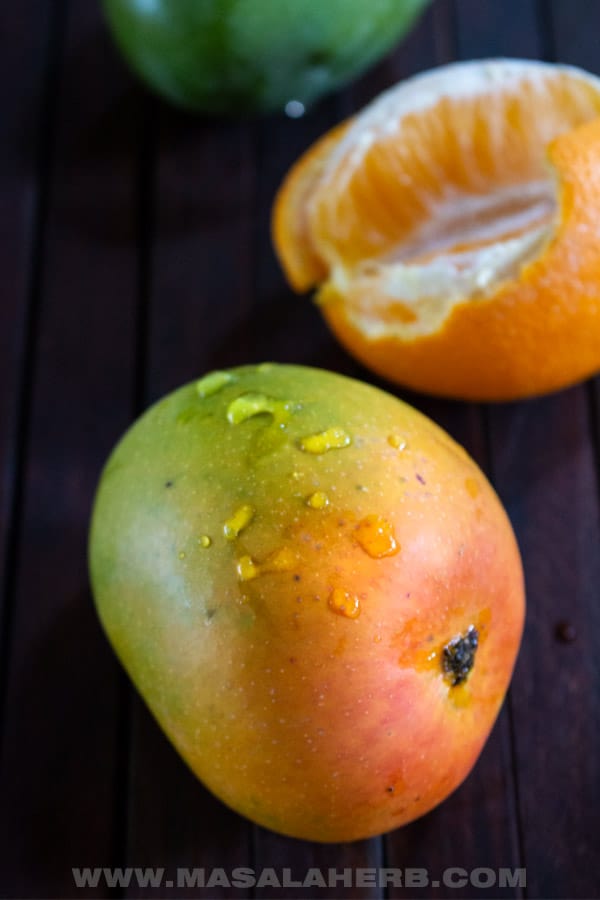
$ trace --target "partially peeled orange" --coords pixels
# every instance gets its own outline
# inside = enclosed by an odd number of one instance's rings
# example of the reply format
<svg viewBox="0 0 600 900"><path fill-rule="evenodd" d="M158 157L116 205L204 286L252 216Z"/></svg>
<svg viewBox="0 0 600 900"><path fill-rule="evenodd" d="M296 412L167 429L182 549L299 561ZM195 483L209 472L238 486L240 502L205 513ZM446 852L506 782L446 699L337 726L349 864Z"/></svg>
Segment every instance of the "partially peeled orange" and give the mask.
<svg viewBox="0 0 600 900"><path fill-rule="evenodd" d="M328 133L295 164L278 193L274 211L273 229L276 248L290 283L299 292L318 286L318 302L330 326L349 351L373 370L391 380L425 392L470 399L504 400L545 393L571 384L600 370L600 79L572 67L516 60L492 60L453 64L419 75L388 90L351 120Z"/></svg>

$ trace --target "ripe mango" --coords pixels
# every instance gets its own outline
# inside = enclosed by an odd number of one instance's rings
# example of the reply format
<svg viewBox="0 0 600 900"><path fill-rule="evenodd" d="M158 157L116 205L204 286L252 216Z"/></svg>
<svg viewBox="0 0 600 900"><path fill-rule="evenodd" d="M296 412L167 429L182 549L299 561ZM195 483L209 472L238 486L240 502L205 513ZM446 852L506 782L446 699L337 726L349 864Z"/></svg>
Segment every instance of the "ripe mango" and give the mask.
<svg viewBox="0 0 600 900"><path fill-rule="evenodd" d="M378 389L338 375L304 367L265 364L215 372L170 394L147 411L118 444L104 470L95 501L90 540L91 576L98 612L110 642L162 728L197 776L225 803L260 824L291 836L320 841L346 841L382 833L420 816L444 799L469 773L494 723L510 679L524 623L524 591L520 557L510 524L495 493L470 457L442 430L411 407Z"/></svg>

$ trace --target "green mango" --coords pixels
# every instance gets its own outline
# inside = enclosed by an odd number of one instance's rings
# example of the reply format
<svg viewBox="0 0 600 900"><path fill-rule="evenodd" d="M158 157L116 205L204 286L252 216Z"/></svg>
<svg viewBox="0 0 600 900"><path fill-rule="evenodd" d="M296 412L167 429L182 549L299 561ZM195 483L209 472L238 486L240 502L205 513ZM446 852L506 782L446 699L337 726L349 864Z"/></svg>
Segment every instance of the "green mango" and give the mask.
<svg viewBox="0 0 600 900"><path fill-rule="evenodd" d="M323 95L343 85L379 59L405 35L429 0L104 0L105 11L115 39L131 66L151 87L178 106L211 113L237 113L283 111L296 115Z"/></svg>

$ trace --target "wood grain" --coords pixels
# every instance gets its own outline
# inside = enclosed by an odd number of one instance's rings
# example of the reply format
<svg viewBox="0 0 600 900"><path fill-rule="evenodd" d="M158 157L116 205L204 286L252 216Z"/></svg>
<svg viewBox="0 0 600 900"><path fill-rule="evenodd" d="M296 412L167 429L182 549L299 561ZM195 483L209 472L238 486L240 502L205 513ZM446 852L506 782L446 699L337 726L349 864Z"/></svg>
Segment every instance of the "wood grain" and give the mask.
<svg viewBox="0 0 600 900"><path fill-rule="evenodd" d="M522 551L527 581L529 606L525 635L511 694L524 854L530 897L593 897L592 860L599 858L598 830L589 826L598 809L600 710L600 672L594 638L600 628L597 588L600 575L597 470L591 443L586 392L580 387L556 396L494 411L492 418L492 442L496 484L514 523Z"/></svg>
<svg viewBox="0 0 600 900"><path fill-rule="evenodd" d="M29 0L4 12L0 37L0 145L2 149L2 165L0 169L0 271L2 278L2 301L0 305L0 668L0 697L6 678L6 665L11 632L14 579L13 559L21 496L22 455L25 443L30 386L29 370L34 350L36 313L40 298L41 244L47 203L48 169L56 87L55 71L60 39L60 23L44 0Z"/></svg>
<svg viewBox="0 0 600 900"><path fill-rule="evenodd" d="M117 666L99 627L87 587L86 542L91 500L100 465L130 416L136 266L131 163L135 98L123 98L123 69L103 65L108 49L95 4L73 4L66 25L60 73L54 151L44 241L35 359L30 360L31 403L24 456L24 483L15 561L15 588L0 790L0 846L3 895L8 897L73 896L72 866L115 864L114 846ZM89 893L105 897L105 886Z"/></svg>

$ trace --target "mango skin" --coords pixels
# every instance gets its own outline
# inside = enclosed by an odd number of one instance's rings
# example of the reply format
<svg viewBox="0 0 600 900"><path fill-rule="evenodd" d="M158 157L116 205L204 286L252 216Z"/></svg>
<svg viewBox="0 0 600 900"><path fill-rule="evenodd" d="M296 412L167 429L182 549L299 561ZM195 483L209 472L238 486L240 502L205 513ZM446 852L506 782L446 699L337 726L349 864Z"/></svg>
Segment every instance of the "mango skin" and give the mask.
<svg viewBox="0 0 600 900"><path fill-rule="evenodd" d="M204 398L191 383L151 407L121 440L108 461L97 492L90 535L90 571L98 612L109 640L161 727L197 776L228 805L257 823L291 836L318 841L347 841L379 834L415 819L442 801L470 772L495 720L511 677L523 627L524 591L520 557L510 524L496 495L475 463L446 433L409 406L373 387L317 369L269 364L231 369L232 380ZM474 665L465 682L454 687L443 667L444 647L473 624L480 634ZM304 437L342 428L352 443L317 455L301 449ZM275 413L262 412L231 425L226 412L241 394L247 406L255 393L267 396ZM364 550L382 550L364 519L375 516L397 551L380 557ZM224 524L246 505L256 512L237 537L225 537ZM346 592L359 607L355 619L331 607ZM306 501L315 495L325 494L329 503L316 509ZM256 578L240 562L246 557L257 563Z"/></svg>
<svg viewBox="0 0 600 900"><path fill-rule="evenodd" d="M289 101L297 100L307 107L352 79L373 64L407 33L430 0L251 0L142 0L103 0L107 21L124 58L143 80L172 103L190 110L222 114L281 112Z"/></svg>

